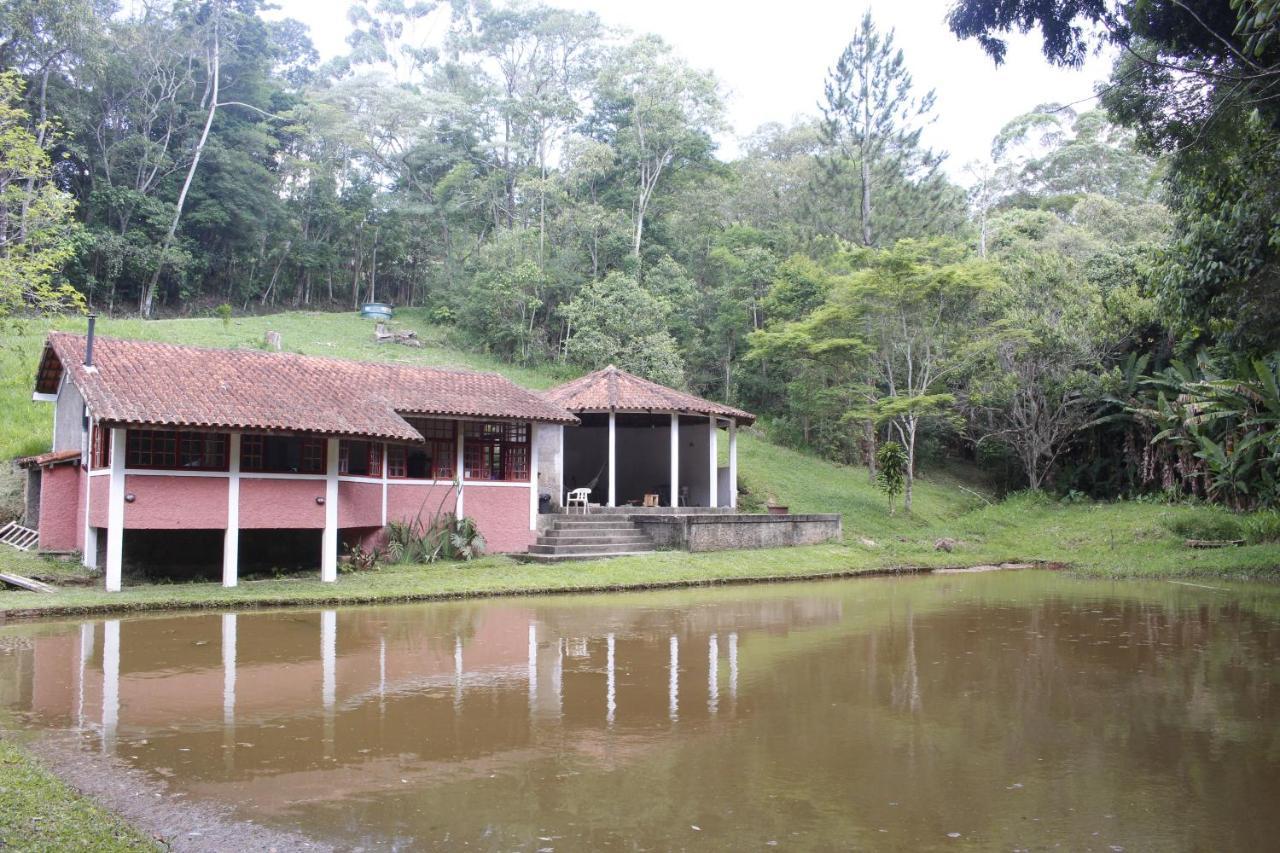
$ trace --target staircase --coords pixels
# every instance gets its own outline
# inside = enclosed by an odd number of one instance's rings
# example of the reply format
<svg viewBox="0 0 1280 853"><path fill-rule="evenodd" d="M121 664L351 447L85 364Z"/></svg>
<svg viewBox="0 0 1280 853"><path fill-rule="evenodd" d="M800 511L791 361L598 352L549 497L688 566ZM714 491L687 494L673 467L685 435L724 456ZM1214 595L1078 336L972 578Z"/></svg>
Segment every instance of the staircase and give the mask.
<svg viewBox="0 0 1280 853"><path fill-rule="evenodd" d="M625 515L561 515L556 518L552 528L543 533L522 558L530 562L556 562L574 560L589 560L610 557L652 553L655 549L651 540Z"/></svg>

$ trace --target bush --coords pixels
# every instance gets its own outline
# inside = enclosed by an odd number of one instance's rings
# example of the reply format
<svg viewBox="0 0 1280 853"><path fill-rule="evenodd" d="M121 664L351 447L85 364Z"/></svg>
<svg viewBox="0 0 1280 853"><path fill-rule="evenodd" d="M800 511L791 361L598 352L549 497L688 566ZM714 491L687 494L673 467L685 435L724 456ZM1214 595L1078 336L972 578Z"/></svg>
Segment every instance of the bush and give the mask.
<svg viewBox="0 0 1280 853"><path fill-rule="evenodd" d="M1217 541L1231 541L1245 538L1245 524L1242 518L1223 510L1207 507L1193 512L1178 514L1166 520L1165 525L1172 533L1186 539Z"/></svg>
<svg viewBox="0 0 1280 853"><path fill-rule="evenodd" d="M1249 544L1280 543L1280 511L1269 510L1253 513L1244 517L1242 524L1245 538Z"/></svg>

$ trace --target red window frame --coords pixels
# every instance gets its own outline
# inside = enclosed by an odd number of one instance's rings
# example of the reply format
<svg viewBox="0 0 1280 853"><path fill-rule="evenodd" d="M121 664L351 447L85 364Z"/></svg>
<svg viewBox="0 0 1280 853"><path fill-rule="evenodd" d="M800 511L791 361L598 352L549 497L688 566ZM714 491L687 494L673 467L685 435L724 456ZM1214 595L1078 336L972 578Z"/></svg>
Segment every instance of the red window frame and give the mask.
<svg viewBox="0 0 1280 853"><path fill-rule="evenodd" d="M425 439L424 446L404 445L389 445L387 449L388 455L388 479L407 479L409 475L409 460L412 453L425 451L430 453L430 468L423 479L440 480L452 480L456 473L456 436L457 422L445 420L411 420L412 424Z"/></svg>
<svg viewBox="0 0 1280 853"><path fill-rule="evenodd" d="M110 467L111 454L110 441L110 430L96 423L92 427L90 439L90 469L101 469Z"/></svg>
<svg viewBox="0 0 1280 853"><path fill-rule="evenodd" d="M346 476L358 476L378 478L382 477L383 446L381 442L358 440L341 440L339 446L339 474ZM350 475L350 462L352 445L356 443L362 443L367 445L367 473Z"/></svg>
<svg viewBox="0 0 1280 853"><path fill-rule="evenodd" d="M197 432L160 429L127 429L125 445L125 465L126 469L193 471L228 471L228 436L223 433Z"/></svg>
<svg viewBox="0 0 1280 853"><path fill-rule="evenodd" d="M466 422L464 426L464 467L465 479L475 481L524 482L530 480L530 445L531 425L527 422Z"/></svg>
<svg viewBox="0 0 1280 853"><path fill-rule="evenodd" d="M316 436L296 436L261 434L242 434L241 441L241 471L248 473L273 473L323 475L327 473L327 451L325 438ZM300 442L298 471L291 470L283 466L267 466L266 442L276 440L292 440Z"/></svg>

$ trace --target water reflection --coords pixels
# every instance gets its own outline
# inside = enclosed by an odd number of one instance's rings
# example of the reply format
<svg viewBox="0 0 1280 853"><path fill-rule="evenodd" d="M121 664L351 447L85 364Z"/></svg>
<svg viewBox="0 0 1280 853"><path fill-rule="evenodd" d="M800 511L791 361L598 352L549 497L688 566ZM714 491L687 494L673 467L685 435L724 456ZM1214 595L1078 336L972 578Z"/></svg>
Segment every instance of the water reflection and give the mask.
<svg viewBox="0 0 1280 853"><path fill-rule="evenodd" d="M1280 791L1279 596L1239 596L1081 582L1046 574L1027 573L634 596L175 617L11 627L22 642L0 644L0 704L21 713L33 728L84 732L96 748L191 798L229 804L243 816L351 844L533 846L545 835L557 849L593 849L622 842L645 846L871 846L927 847L955 841L983 846L1257 847L1280 831L1280 818L1269 804Z"/></svg>

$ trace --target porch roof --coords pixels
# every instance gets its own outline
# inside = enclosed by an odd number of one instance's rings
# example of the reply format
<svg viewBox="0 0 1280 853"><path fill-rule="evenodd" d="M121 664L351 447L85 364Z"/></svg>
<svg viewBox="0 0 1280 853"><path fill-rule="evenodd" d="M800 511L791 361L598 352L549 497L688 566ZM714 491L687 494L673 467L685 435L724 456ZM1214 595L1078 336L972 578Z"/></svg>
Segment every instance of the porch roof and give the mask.
<svg viewBox="0 0 1280 853"><path fill-rule="evenodd" d="M547 391L543 395L549 402L575 413L608 411L623 412L660 412L712 416L730 419L747 426L755 421L755 416L748 412L708 400L643 379L613 365L609 366Z"/></svg>
<svg viewBox="0 0 1280 853"><path fill-rule="evenodd" d="M496 374L305 356L290 353L202 348L154 342L96 337L93 368L84 366L85 336L57 332L49 334L37 376L36 391L54 394L65 370L97 419L108 423L353 435L420 443L422 435L401 416L406 414L463 418L525 420L572 424L578 419L562 408Z"/></svg>

